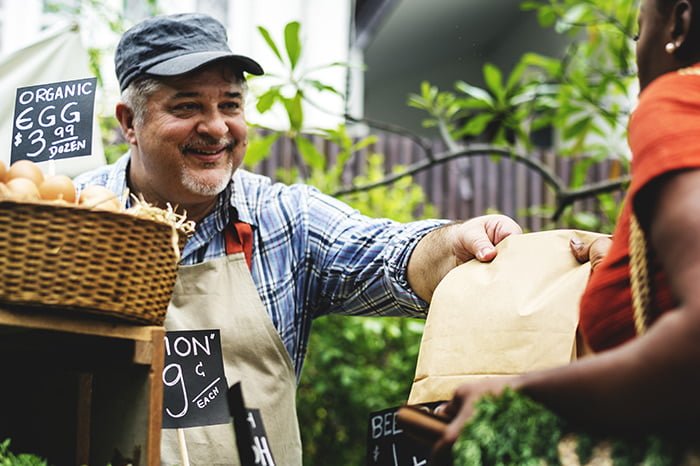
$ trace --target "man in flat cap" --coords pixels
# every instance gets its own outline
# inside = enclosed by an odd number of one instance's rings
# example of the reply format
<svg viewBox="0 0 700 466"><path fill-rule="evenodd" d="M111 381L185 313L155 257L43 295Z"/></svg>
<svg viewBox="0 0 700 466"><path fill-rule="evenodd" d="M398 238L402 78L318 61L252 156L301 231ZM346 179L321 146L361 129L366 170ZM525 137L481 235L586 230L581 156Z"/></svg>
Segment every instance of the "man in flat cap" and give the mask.
<svg viewBox="0 0 700 466"><path fill-rule="evenodd" d="M462 223L432 220L403 223L367 217L307 185L286 186L239 168L247 147L247 128L244 116L245 74L262 75L262 67L253 59L231 52L224 27L216 20L200 13L149 18L124 33L114 57L122 96L115 113L131 150L114 164L79 176L78 187L94 184L105 185L120 196L126 189L158 207L177 206L198 224L182 253L176 286L165 323L167 330L220 329L225 375L230 385L241 380L246 405L260 410L275 461L282 466L302 465L299 429L296 418L295 393L313 318L326 314L424 316L435 286L451 268L474 257L488 262L496 255L493 245L521 229L508 217L497 215L478 217ZM183 429L191 464L239 464L231 424ZM162 463L181 463L174 432L163 431Z"/></svg>

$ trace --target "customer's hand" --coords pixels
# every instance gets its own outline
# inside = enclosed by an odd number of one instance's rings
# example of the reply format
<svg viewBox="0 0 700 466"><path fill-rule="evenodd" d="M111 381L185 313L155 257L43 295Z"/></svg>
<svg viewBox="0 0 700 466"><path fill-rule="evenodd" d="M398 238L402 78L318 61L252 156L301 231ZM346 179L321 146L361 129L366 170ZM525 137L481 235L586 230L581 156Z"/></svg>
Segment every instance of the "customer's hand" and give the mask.
<svg viewBox="0 0 700 466"><path fill-rule="evenodd" d="M506 387L518 388L519 384L519 376L488 379L478 382L463 384L456 389L452 399L436 408L435 413L451 419L443 434L434 445L432 454L431 465L451 465L451 458L452 446L459 437L466 423L470 420L474 413L474 405L483 395L500 395Z"/></svg>
<svg viewBox="0 0 700 466"><path fill-rule="evenodd" d="M570 247L574 256L580 263L584 263L590 260L591 266L591 270L594 270L606 256L612 243L612 236L601 236L589 242L584 241L574 235L570 240Z"/></svg>

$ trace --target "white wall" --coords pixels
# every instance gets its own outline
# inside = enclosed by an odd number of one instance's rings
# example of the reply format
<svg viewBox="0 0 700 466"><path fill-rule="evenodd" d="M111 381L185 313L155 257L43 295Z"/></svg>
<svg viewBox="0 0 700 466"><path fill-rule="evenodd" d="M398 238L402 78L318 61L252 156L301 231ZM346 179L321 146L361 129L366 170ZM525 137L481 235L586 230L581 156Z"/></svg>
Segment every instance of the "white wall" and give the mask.
<svg viewBox="0 0 700 466"><path fill-rule="evenodd" d="M234 52L248 55L260 62L267 76L251 80L250 87L256 93L279 81L273 75L282 75L284 69L264 41L256 27L265 26L283 51L283 27L292 20L301 22L302 54L296 75L333 62L348 62L352 0L218 0L222 3L218 11L228 11L229 41ZM6 50L18 49L33 37L43 25L51 23L51 18L42 14L42 0L5 0L1 13L1 47ZM107 28L92 9L86 7L81 30L85 43L103 50L102 68L105 80L105 93L97 111L110 114L119 94L113 67L113 55L118 37ZM344 99L329 93L312 92L307 96L326 112L306 104L304 108L306 127L334 127L341 122L345 107ZM166 14L201 10L209 13L215 0L163 0L159 2L159 9ZM106 0L99 3L104 12L117 11L126 5L127 19L131 24L146 13L145 0ZM332 86L342 93L346 93L347 73L346 68L336 68L312 72L310 76ZM249 121L280 129L286 128L288 123L282 110L278 109L271 115L259 116L252 101L247 110Z"/></svg>
<svg viewBox="0 0 700 466"><path fill-rule="evenodd" d="M302 55L297 68L296 77L311 69L335 62L348 62L348 55L352 6L352 0L228 0L228 5L223 5L217 10L228 11L227 25L230 45L234 52L250 56L261 64L266 73L264 77L251 79L249 85L254 94L259 94L270 86L280 82L279 76L285 74L285 69L264 41L257 28L263 25L270 33L284 55L283 29L288 22L297 21L301 22ZM312 92L307 96L326 112L307 104L304 105L305 122L307 127L331 128L341 122L345 107L344 100L330 93ZM260 115L255 109L252 99L246 111L249 121L278 129L285 129L289 126L283 109L277 108L265 115ZM170 0L159 2L163 13L176 13L194 11L210 12L213 0ZM346 69L337 67L332 69L317 71L309 75L335 88L342 93L346 92Z"/></svg>
<svg viewBox="0 0 700 466"><path fill-rule="evenodd" d="M8 54L32 42L39 31L42 23L42 0L6 0L0 3L0 55Z"/></svg>

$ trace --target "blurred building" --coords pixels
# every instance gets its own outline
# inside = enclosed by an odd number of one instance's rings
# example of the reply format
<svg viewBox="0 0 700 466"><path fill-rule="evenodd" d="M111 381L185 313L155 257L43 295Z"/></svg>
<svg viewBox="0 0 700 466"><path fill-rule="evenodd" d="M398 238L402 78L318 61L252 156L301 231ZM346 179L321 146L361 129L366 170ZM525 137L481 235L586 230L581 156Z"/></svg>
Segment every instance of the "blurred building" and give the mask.
<svg viewBox="0 0 700 466"><path fill-rule="evenodd" d="M298 69L342 92L346 99L327 92L308 96L316 103L303 108L307 127L334 128L344 120L344 114L400 126L420 136L437 139L437 134L420 126L425 113L407 106L408 94L419 93L421 81L427 81L443 90L453 90L455 81L463 80L477 86L483 85L482 70L484 63L491 62L508 74L523 52L536 52L559 57L565 46L560 35L540 27L534 13L520 10L521 0L162 0L106 0L99 2L84 0L0 0L0 59L18 51L61 22L78 23L83 43L100 62L104 83L97 105L97 113L112 115L118 91L112 61L120 27L109 26L111 21L122 18L124 28L156 12L167 13L198 11L209 13L227 26L232 49L238 53L250 55L260 62L268 75L249 81L254 94L275 83L275 76L287 72L259 32L259 25L267 29L283 52L283 27L291 21L300 21L303 52ZM508 181L512 176L499 174L508 167L485 162L483 171L477 169L482 160L471 161L460 159L415 177L444 215L455 218L472 216L494 208L513 215L525 206L538 203L544 195L503 194L499 185L525 185ZM412 163L426 157L410 140L387 137L370 149L385 154L387 167ZM257 114L253 105L246 110L249 121L280 129L287 127L284 111ZM10 118L14 98L14 89L3 88L0 106ZM278 155L263 172L272 175L285 154ZM537 176L524 190L543 192L544 188ZM9 127L0 129L0 144L9 146ZM350 67L322 68L333 62L350 63ZM82 62L88 58L76 56L69 61ZM364 127L358 124L353 129L361 135ZM273 150L286 152L290 149L276 146ZM50 5L62 5L59 12ZM5 152L0 146L0 160Z"/></svg>
<svg viewBox="0 0 700 466"><path fill-rule="evenodd" d="M231 45L235 51L255 57L271 75L284 71L256 28L263 25L281 45L283 26L292 19L301 22L304 49L301 68L312 69L334 62L352 63L350 70L339 67L318 71L314 77L330 84L348 97L346 102L327 93L312 96L325 111L314 108L305 109L309 126L334 127L346 111L354 116L395 123L421 133L421 112L406 107L407 95L419 91L421 81L425 80L449 91L457 79L480 85L482 65L488 60L507 71L524 51L557 54L562 50L561 37L539 27L533 14L519 10L521 0L169 0L156 2L157 11L164 13L195 11L207 12L228 26ZM154 12L153 2L146 0L104 0L93 5L83 0L0 0L0 56L21 48L31 42L41 30L69 19L65 13L73 8L85 43L102 52L106 92L116 92L111 58L118 35L108 27L107 20L123 15L126 27ZM62 12L56 12L55 4L63 6ZM263 78L257 84L264 87L267 83ZM273 127L275 121L264 121ZM255 114L248 115L255 122Z"/></svg>

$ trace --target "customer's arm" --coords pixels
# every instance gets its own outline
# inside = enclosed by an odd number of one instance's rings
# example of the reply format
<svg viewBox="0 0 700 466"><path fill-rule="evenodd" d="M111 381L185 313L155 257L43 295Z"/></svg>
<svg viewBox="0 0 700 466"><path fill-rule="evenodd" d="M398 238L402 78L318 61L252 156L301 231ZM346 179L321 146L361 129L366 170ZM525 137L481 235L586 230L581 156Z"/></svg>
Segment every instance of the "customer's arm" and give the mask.
<svg viewBox="0 0 700 466"><path fill-rule="evenodd" d="M659 318L646 334L621 346L552 370L533 372L505 380L463 385L457 390L453 399L441 410L453 419L441 440L436 445L436 450L443 455L457 438L465 422L471 417L474 402L485 393L499 393L506 385L517 389L570 419L589 424L627 430L696 425L700 414L700 329L700 211L700 170L678 172L655 184L653 192L645 191L644 199L657 201L650 219L651 244L665 271L679 306Z"/></svg>

